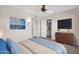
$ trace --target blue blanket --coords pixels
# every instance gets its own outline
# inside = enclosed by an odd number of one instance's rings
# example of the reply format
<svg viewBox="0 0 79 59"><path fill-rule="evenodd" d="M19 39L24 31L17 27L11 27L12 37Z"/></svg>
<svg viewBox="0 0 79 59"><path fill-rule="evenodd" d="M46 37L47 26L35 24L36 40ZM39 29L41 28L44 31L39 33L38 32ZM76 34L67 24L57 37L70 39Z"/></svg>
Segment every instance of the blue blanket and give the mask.
<svg viewBox="0 0 79 59"><path fill-rule="evenodd" d="M62 45L55 42L52 41L52 42L48 40L41 38L31 38L33 39L29 39L32 40L34 42L35 42L42 45L54 50L58 53L60 54L64 54L65 52L63 47L65 46L60 46Z"/></svg>

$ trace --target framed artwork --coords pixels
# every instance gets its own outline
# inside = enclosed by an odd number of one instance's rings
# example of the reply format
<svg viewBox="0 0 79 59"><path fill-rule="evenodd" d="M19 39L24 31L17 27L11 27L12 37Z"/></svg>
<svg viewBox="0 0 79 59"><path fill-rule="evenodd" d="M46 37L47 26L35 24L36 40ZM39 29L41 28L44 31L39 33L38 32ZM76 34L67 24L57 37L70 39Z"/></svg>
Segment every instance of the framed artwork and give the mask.
<svg viewBox="0 0 79 59"><path fill-rule="evenodd" d="M26 26L25 22L25 19L22 18L10 17L10 29L25 29L26 28L25 24Z"/></svg>

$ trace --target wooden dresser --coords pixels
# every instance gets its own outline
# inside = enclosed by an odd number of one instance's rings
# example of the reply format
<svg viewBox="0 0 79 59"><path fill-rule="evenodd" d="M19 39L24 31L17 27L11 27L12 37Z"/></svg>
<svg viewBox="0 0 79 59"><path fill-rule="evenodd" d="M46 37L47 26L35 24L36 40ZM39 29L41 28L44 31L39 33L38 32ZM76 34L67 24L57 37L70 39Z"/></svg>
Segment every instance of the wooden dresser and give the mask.
<svg viewBox="0 0 79 59"><path fill-rule="evenodd" d="M57 42L68 44L74 45L73 44L73 33L61 32L56 32L55 34L55 38Z"/></svg>

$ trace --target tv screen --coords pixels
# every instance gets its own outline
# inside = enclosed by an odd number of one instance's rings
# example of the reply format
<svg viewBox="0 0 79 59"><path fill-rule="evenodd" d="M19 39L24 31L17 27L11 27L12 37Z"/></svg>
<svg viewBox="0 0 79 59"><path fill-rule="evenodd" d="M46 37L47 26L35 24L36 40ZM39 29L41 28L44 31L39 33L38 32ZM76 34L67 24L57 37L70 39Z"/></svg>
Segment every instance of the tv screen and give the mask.
<svg viewBox="0 0 79 59"><path fill-rule="evenodd" d="M72 29L72 19L70 18L68 19L66 19L58 20L58 29Z"/></svg>

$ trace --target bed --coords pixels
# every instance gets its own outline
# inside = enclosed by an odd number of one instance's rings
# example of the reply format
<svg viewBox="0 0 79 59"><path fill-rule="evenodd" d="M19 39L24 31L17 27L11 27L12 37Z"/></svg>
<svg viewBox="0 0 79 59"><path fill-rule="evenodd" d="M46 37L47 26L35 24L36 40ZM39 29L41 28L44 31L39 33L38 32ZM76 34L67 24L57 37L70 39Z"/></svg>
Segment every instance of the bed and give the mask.
<svg viewBox="0 0 79 59"><path fill-rule="evenodd" d="M21 41L17 43L16 43L12 40L11 39L7 39L6 41L1 38L0 39L0 54L66 54L67 52L65 48L62 44L52 41L47 40L47 38L33 38Z"/></svg>
<svg viewBox="0 0 79 59"><path fill-rule="evenodd" d="M21 54L67 54L67 52L65 48L62 44L52 41L50 41L44 38L33 38L31 39L30 39L18 42L17 45L21 50Z"/></svg>

